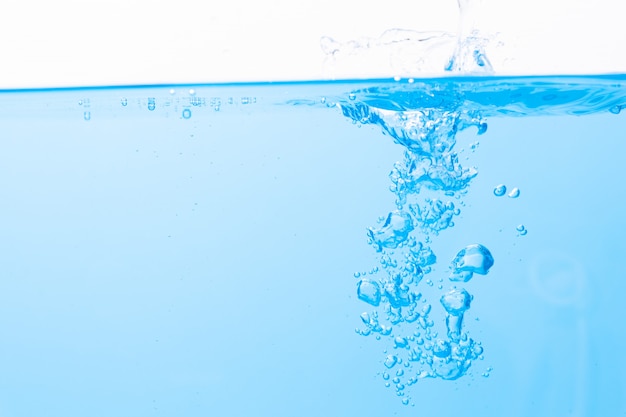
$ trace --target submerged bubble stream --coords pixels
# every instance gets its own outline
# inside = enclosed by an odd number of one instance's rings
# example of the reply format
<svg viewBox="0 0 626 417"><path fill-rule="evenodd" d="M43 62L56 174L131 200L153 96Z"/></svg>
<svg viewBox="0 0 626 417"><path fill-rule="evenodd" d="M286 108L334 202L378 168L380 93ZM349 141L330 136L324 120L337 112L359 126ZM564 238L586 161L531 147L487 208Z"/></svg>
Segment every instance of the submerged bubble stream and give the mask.
<svg viewBox="0 0 626 417"><path fill-rule="evenodd" d="M383 364L386 369L393 370L401 363L405 363L394 379L396 394L409 402L406 388L425 378L455 380L467 374L473 362L482 357L483 349L480 343L470 338L463 324L464 314L470 307L473 297L466 289L453 287L441 296L439 305L431 305L420 291L419 284L425 276L432 273L438 258L430 246L439 234L454 226L454 218L460 214L464 196L478 173L476 167L467 167L461 164L456 147L456 136L460 131L475 126L479 135L486 132L487 124L478 111L464 109L454 89L444 91L448 106L432 97L422 107L411 109L397 109L383 108L377 100L358 101L355 93L350 94L347 100L340 100L337 105L345 116L355 123L379 125L382 131L405 149L403 160L396 163L390 173L391 189L395 196L395 208L380 218L378 225L367 228L368 241L377 254L381 268L366 278L361 276L357 284L357 297L374 310L361 314L363 326L355 331L364 337L375 333L379 339L385 341L395 353L386 355ZM491 252L484 245L473 243L461 249L451 263L449 279L452 283L467 282L476 274L486 275L495 262ZM431 315L434 308L443 308L445 315L445 331L440 333ZM425 283L433 287L433 279L428 278ZM411 97L401 97L416 104ZM503 196L505 189L495 192ZM443 284L439 284L436 289L443 290ZM394 102L387 97L386 104Z"/></svg>

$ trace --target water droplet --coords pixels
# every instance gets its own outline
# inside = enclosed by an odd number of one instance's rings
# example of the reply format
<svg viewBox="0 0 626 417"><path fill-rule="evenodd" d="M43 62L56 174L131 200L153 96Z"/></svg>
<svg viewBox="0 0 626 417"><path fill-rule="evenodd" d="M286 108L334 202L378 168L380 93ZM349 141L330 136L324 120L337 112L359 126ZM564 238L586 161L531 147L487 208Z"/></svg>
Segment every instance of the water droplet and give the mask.
<svg viewBox="0 0 626 417"><path fill-rule="evenodd" d="M516 229L517 231L520 236L523 236L527 234L527 230L523 224L521 224L516 227Z"/></svg>
<svg viewBox="0 0 626 417"><path fill-rule="evenodd" d="M359 299L368 303L374 306L378 306L380 304L381 296L381 292L379 284L377 282L366 279L363 279L358 282L357 295Z"/></svg>
<svg viewBox="0 0 626 417"><path fill-rule="evenodd" d="M350 100L355 100L356 98L356 94L352 93L350 93L348 97L349 97Z"/></svg>
<svg viewBox="0 0 626 417"><path fill-rule="evenodd" d="M91 113L88 111L84 112L84 113L83 117L85 121L89 121L91 118Z"/></svg>
<svg viewBox="0 0 626 417"><path fill-rule="evenodd" d="M407 398L403 398L401 402L402 402L403 405L408 405L409 403L409 399Z"/></svg>
<svg viewBox="0 0 626 417"><path fill-rule="evenodd" d="M355 278L360 278L361 274L360 272L356 272L353 274Z"/></svg>
<svg viewBox="0 0 626 417"><path fill-rule="evenodd" d="M185 119L189 119L191 116L191 110L189 109L184 109L182 113L182 117Z"/></svg>
<svg viewBox="0 0 626 417"><path fill-rule="evenodd" d="M387 372L383 372L382 376L384 380L389 380L390 376Z"/></svg>
<svg viewBox="0 0 626 417"><path fill-rule="evenodd" d="M121 105L123 106L127 106L128 103L126 98L122 98L121 101Z"/></svg>
<svg viewBox="0 0 626 417"><path fill-rule="evenodd" d="M396 356L392 355L388 355L385 360L383 365L389 369L390 369L394 367L398 361L398 359Z"/></svg>
<svg viewBox="0 0 626 417"><path fill-rule="evenodd" d="M148 109L151 111L155 110L156 105L155 98L149 98L148 101Z"/></svg>
<svg viewBox="0 0 626 417"><path fill-rule="evenodd" d="M495 196L499 197L503 196L506 192L506 187L504 184L500 184L494 188L493 192Z"/></svg>
<svg viewBox="0 0 626 417"><path fill-rule="evenodd" d="M516 187L515 187L508 193L508 197L512 198L516 198L519 197L520 193L520 190Z"/></svg>
<svg viewBox="0 0 626 417"><path fill-rule="evenodd" d="M459 316L463 314L466 310L470 308L472 297L465 289L452 289L441 297L441 303L447 312L451 315L455 316Z"/></svg>

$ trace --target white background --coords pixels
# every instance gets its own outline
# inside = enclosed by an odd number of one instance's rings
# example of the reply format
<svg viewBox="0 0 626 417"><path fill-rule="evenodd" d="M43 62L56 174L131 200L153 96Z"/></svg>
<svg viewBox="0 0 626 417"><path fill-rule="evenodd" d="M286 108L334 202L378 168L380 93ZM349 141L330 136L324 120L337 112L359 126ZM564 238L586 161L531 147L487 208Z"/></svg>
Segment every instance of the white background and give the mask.
<svg viewBox="0 0 626 417"><path fill-rule="evenodd" d="M0 88L126 84L323 79L334 77L325 70L320 38L326 35L343 42L365 36L378 37L385 29L440 30L456 32L459 15L456 0L273 0L185 1L163 0L3 0L0 10ZM626 72L626 33L622 26L626 9L621 0L524 0L484 0L478 7L478 28L487 33L498 33L503 45L492 61L495 71L502 74L595 73ZM358 79L378 74L376 61L353 69L347 74Z"/></svg>

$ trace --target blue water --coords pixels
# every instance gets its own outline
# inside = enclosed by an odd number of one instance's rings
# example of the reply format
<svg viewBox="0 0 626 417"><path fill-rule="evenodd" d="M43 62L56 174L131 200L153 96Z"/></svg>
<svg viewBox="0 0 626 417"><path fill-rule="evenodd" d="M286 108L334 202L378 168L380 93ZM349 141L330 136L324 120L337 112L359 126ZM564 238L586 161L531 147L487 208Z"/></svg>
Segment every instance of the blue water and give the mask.
<svg viewBox="0 0 626 417"><path fill-rule="evenodd" d="M575 77L478 78L96 88L0 92L0 332L0 416L417 416L626 416L626 339L622 315L626 288L621 262L624 253L626 153L626 75Z"/></svg>

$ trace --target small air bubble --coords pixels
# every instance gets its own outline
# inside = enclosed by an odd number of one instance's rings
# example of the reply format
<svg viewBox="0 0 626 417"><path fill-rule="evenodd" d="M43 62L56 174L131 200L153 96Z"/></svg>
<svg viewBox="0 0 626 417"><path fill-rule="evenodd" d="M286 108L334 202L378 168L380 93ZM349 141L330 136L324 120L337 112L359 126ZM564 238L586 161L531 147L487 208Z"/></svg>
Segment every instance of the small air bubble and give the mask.
<svg viewBox="0 0 626 417"><path fill-rule="evenodd" d="M193 96L194 94L195 96L196 92L194 89L189 89L188 92L188 94Z"/></svg>
<svg viewBox="0 0 626 417"><path fill-rule="evenodd" d="M385 360L383 365L389 369L390 369L394 367L398 361L398 359L396 356L392 355L388 355Z"/></svg>
<svg viewBox="0 0 626 417"><path fill-rule="evenodd" d="M88 111L84 112L84 113L83 117L85 121L89 121L91 118L91 113Z"/></svg>
<svg viewBox="0 0 626 417"><path fill-rule="evenodd" d="M516 187L515 187L508 193L508 197L512 198L516 198L519 197L520 193L520 190Z"/></svg>
<svg viewBox="0 0 626 417"><path fill-rule="evenodd" d="M189 109L184 109L182 113L182 117L185 119L189 119L191 116L191 110Z"/></svg>
<svg viewBox="0 0 626 417"><path fill-rule="evenodd" d="M148 109L151 111L155 110L156 105L155 100L154 98L149 98L148 101Z"/></svg>
<svg viewBox="0 0 626 417"><path fill-rule="evenodd" d="M176 92L175 89L170 89L169 92L170 95L175 95Z"/></svg>
<svg viewBox="0 0 626 417"><path fill-rule="evenodd" d="M402 79L401 78L400 76L394 76L394 81L398 82Z"/></svg>
<svg viewBox="0 0 626 417"><path fill-rule="evenodd" d="M402 404L404 405L408 405L409 403L409 399L407 398L403 398L402 400Z"/></svg>
<svg viewBox="0 0 626 417"><path fill-rule="evenodd" d="M413 82L414 84L414 79L413 78L409 78L408 81L408 83L412 84Z"/></svg>
<svg viewBox="0 0 626 417"><path fill-rule="evenodd" d="M355 100L356 98L356 94L352 93L350 93L348 97L349 97L350 100Z"/></svg>
<svg viewBox="0 0 626 417"><path fill-rule="evenodd" d="M493 192L495 196L499 197L503 196L506 192L506 187L504 184L500 184L494 188Z"/></svg>
<svg viewBox="0 0 626 417"><path fill-rule="evenodd" d="M516 229L517 231L520 236L523 236L527 234L527 230L523 224L521 224L516 227Z"/></svg>
<svg viewBox="0 0 626 417"><path fill-rule="evenodd" d="M121 105L123 106L127 106L128 103L126 98L122 98L121 101Z"/></svg>

